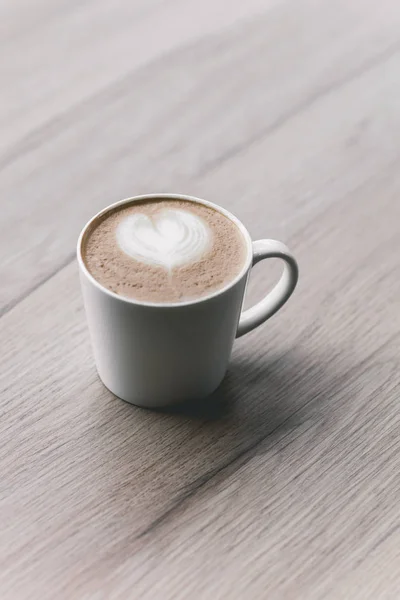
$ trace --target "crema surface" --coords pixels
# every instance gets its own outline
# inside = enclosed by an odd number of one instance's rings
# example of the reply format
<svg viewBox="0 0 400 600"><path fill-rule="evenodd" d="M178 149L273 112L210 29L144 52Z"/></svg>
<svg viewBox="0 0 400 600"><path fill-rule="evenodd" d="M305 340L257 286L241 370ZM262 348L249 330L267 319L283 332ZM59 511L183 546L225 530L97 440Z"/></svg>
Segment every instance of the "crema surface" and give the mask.
<svg viewBox="0 0 400 600"><path fill-rule="evenodd" d="M94 222L84 238L83 255L87 268L99 283L115 293L129 298L158 303L183 302L206 296L224 287L239 274L246 258L246 245L242 234L234 222L214 209L195 202L165 199L136 202L110 211Z"/></svg>

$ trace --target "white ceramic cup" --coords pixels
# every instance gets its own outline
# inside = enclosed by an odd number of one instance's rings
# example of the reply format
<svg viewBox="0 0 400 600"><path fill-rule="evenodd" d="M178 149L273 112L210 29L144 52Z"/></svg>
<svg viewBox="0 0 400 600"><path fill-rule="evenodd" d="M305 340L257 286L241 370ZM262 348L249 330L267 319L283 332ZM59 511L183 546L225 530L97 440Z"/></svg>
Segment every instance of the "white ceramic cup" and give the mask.
<svg viewBox="0 0 400 600"><path fill-rule="evenodd" d="M298 278L298 268L295 258L283 243L272 240L252 241L248 232L241 222L229 212L213 203L192 197L174 194L150 194L122 200L104 209L89 221L80 235L77 247L77 255L85 307L98 373L105 386L118 397L128 402L145 407L161 407L183 401L200 399L209 395L216 389L224 378L231 353L234 339L247 333L268 319L281 308L294 291ZM82 243L86 233L95 220L117 206L155 198L174 199L196 202L215 209L233 221L241 232L247 246L247 255L240 273L224 288L208 296L187 302L158 304L124 298L101 286L87 270L82 254ZM280 280L272 291L253 307L242 312L242 306L251 267L265 258L281 258L284 262L284 270Z"/></svg>

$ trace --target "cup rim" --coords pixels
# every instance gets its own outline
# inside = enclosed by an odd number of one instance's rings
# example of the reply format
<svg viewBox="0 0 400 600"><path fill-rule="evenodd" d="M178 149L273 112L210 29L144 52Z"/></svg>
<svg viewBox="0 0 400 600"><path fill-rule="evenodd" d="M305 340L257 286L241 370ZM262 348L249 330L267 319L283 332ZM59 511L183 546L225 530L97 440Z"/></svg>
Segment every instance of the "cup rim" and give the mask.
<svg viewBox="0 0 400 600"><path fill-rule="evenodd" d="M111 297L125 303L140 306L152 308L177 308L200 304L222 295L236 285L250 269L253 260L252 241L249 233L246 228L238 218L226 209L212 202L188 195L163 192L139 195L123 199L107 206L94 215L85 225L81 231L77 244L77 260L81 271L88 279L97 288ZM120 206L146 200L153 200L151 199L180 200L198 203L211 208L219 212L232 221L238 228L245 240L247 249L247 254L246 259L242 268L236 277L225 286L215 292L197 299L180 302L165 302L159 303L139 300L119 295L113 292L98 282L88 269L83 258L82 247L82 243L86 233L90 227L98 218Z"/></svg>

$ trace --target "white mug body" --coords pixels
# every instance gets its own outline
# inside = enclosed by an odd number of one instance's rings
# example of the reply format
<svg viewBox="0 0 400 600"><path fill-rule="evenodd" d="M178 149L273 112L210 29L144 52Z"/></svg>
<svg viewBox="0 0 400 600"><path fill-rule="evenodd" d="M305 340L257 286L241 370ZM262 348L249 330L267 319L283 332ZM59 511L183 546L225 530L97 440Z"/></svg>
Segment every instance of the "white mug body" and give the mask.
<svg viewBox="0 0 400 600"><path fill-rule="evenodd" d="M152 407L159 407L187 400L198 399L209 395L219 386L225 374L234 341L246 284L247 273L233 286L221 294L202 301L181 306L148 306L111 296L96 286L81 272L82 286L85 306L98 373L105 386L120 398L136 405Z"/></svg>

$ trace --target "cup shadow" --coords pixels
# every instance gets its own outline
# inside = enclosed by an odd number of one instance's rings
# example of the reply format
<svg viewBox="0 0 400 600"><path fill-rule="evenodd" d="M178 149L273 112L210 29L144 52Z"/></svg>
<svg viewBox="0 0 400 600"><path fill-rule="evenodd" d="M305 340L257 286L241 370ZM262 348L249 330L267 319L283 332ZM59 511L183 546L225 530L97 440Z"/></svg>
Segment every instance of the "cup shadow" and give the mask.
<svg viewBox="0 0 400 600"><path fill-rule="evenodd" d="M248 435L258 433L257 437L281 427L283 432L299 423L299 412L329 390L340 375L337 369L333 369L329 358L311 356L297 349L292 349L284 355L253 359L243 355L238 355L233 358L226 376L218 389L206 399L194 402L187 401L170 407L157 409L152 411L159 414L168 415L173 418L184 420L189 428L196 421L213 424L213 430L220 423L222 429L230 428L239 430L248 429ZM320 410L329 411L329 407L319 403Z"/></svg>
<svg viewBox="0 0 400 600"><path fill-rule="evenodd" d="M193 401L185 401L169 406L151 409L151 412L196 420L217 421L226 417L232 411L232 397L229 391L227 381L229 376L226 376L217 390L212 394L204 399Z"/></svg>
<svg viewBox="0 0 400 600"><path fill-rule="evenodd" d="M246 464L255 456L275 455L282 441L284 447L307 430L307 440L313 440L312 430L335 418L335 409L329 400L345 385L349 369L344 373L345 361L333 361L331 349L318 354L307 352L302 346L292 348L284 354L253 358L243 351L234 354L228 373L218 390L208 398L200 402L187 402L162 410L142 409L118 400L105 390L101 410L90 411L90 425L85 443L96 449L97 476L102 485L102 494L112 497L116 507L121 506L120 518L126 527L140 535L153 529L168 518L172 507L176 507L217 477L222 480ZM131 511L126 511L127 489L131 508L135 507L135 520L131 516Z"/></svg>

